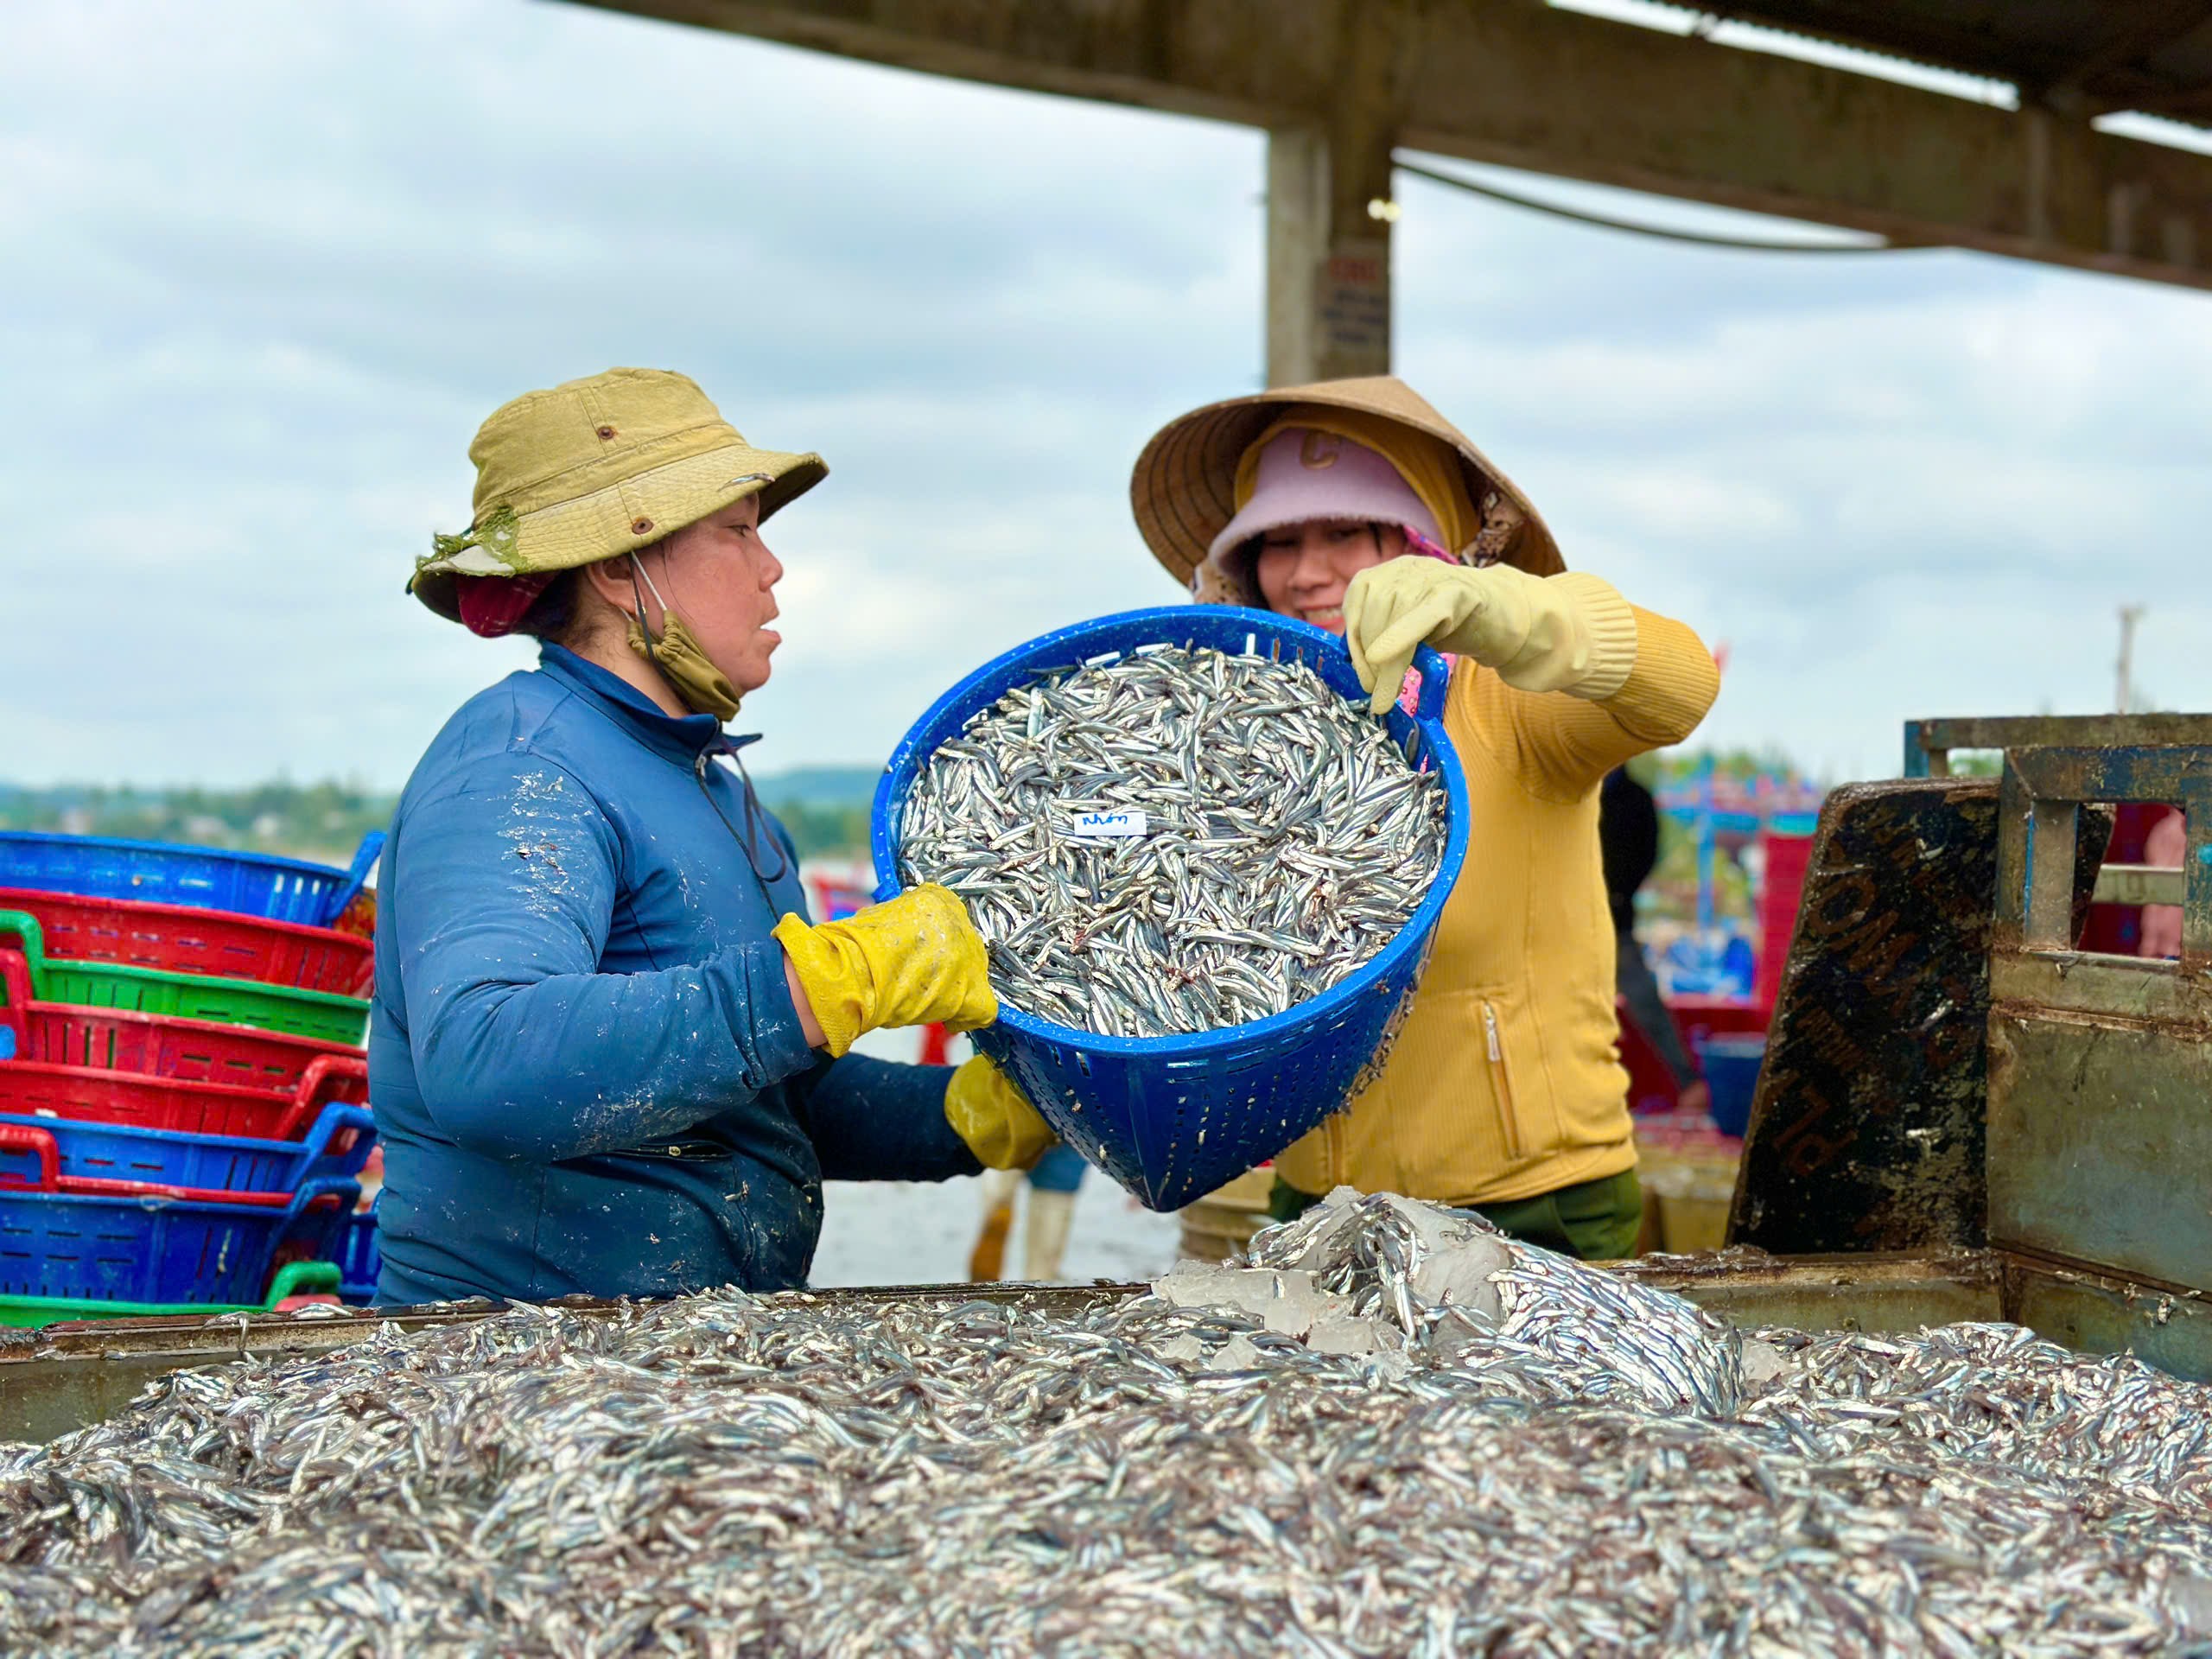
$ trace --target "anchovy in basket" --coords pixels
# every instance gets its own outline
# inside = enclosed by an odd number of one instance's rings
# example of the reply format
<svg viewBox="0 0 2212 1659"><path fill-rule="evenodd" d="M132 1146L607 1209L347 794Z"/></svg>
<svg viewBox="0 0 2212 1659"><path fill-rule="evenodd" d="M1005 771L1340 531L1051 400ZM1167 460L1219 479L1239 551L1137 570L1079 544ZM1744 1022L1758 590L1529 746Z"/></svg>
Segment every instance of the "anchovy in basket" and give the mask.
<svg viewBox="0 0 2212 1659"><path fill-rule="evenodd" d="M941 883L963 896L989 947L994 988L1008 1005L1054 1022L1108 1036L1154 1036L1218 1029L1282 1012L1328 989L1389 943L1425 899L1444 854L1444 792L1434 772L1412 766L1385 730L1298 662L1159 644L1016 688L937 750L905 803L899 838L903 879Z"/></svg>
<svg viewBox="0 0 2212 1659"><path fill-rule="evenodd" d="M116 1418L46 1447L0 1448L0 1652L60 1656L620 1655L2144 1655L2202 1651L2212 1621L2212 1393L2126 1358L2077 1357L2014 1327L1967 1324L1901 1338L1769 1331L1740 1339L1677 1297L1513 1242L1434 1206L1339 1194L1226 1268L1179 1268L1150 1295L1063 1317L969 1300L711 1294L602 1317L532 1308L410 1334L385 1323L327 1355L173 1374Z"/></svg>

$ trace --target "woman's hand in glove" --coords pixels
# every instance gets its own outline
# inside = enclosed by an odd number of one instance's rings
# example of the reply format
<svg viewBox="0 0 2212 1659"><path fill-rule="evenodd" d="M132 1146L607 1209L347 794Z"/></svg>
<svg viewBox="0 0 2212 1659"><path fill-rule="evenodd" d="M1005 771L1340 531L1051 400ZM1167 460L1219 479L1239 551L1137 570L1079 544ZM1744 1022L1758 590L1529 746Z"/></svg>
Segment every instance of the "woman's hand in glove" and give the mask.
<svg viewBox="0 0 2212 1659"><path fill-rule="evenodd" d="M986 948L957 897L944 887L925 883L842 920L810 925L795 915L785 915L772 931L782 944L802 1023L810 1017L830 1055L842 1056L867 1031L939 1022L958 1032L977 1028L995 1020L999 1007L988 979Z"/></svg>
<svg viewBox="0 0 2212 1659"><path fill-rule="evenodd" d="M1471 569L1422 557L1399 557L1357 573L1347 589L1344 604L1345 637L1354 664L1379 715L1396 700L1417 647L1423 644L1484 664L1520 690L1562 690L1586 697L1603 697L1618 690L1635 657L1634 614L1611 588L1597 578L1576 575L1540 579L1506 564Z"/></svg>
<svg viewBox="0 0 2212 1659"><path fill-rule="evenodd" d="M978 1055L955 1070L947 1089L944 1109L948 1122L986 1168L1027 1170L1058 1141L1055 1133L1020 1092L989 1059Z"/></svg>

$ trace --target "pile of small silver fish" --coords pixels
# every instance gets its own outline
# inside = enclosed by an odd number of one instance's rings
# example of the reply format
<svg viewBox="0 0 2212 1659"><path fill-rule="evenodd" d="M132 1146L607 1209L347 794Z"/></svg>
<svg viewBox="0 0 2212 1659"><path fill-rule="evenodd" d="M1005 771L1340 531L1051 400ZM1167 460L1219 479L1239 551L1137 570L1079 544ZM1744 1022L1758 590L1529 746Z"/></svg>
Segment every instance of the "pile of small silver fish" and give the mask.
<svg viewBox="0 0 2212 1659"><path fill-rule="evenodd" d="M325 1355L173 1375L117 1418L45 1447L0 1448L0 1652L50 1655L2064 1655L2212 1652L2212 1394L2124 1358L2081 1358L2008 1325L1955 1325L1910 1338L1730 1332L1660 1290L1504 1241L1426 1205L1336 1199L1224 1269L1283 1281L1255 1315L1232 1285L1223 1305L1178 1305L1198 1271L1181 1267L1154 1294L1061 1316L947 1295L909 1303L715 1293L602 1317L534 1308L410 1334L388 1323ZM1327 1351L1353 1325L1395 1336Z"/></svg>
<svg viewBox="0 0 2212 1659"><path fill-rule="evenodd" d="M1158 644L1103 658L1013 690L936 751L905 803L899 843L904 880L940 882L962 896L989 949L994 988L1007 1004L1040 1018L1099 1034L1142 1037L1211 1030L1277 1014L1331 988L1395 937L1427 894L1443 856L1445 801L1436 773L1412 766L1383 728L1300 663ZM1090 836L1099 815L1139 815L1141 832Z"/></svg>
<svg viewBox="0 0 2212 1659"><path fill-rule="evenodd" d="M1510 1238L1477 1216L1386 1193L1366 1198L1342 1186L1294 1222L1256 1234L1247 1255L1215 1269L1185 1262L1154 1286L1167 1300L1244 1306L1271 1328L1340 1352L1414 1351L1456 1366L1478 1365L1492 1387L1537 1403L1624 1403L1649 1412L1731 1415L1739 1402L1744 1351L1737 1332L1682 1298Z"/></svg>

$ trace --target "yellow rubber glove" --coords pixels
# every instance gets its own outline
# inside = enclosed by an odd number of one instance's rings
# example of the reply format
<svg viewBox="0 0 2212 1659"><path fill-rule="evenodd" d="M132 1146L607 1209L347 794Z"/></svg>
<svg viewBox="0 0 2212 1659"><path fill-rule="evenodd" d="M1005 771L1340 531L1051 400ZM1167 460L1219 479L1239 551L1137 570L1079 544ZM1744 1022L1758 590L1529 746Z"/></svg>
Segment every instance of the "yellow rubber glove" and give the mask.
<svg viewBox="0 0 2212 1659"><path fill-rule="evenodd" d="M943 887L925 883L843 920L810 925L794 914L785 915L773 930L804 993L832 1056L842 1056L867 1031L940 1022L959 1032L982 1027L997 1018L997 1001L988 980L986 948L957 897Z"/></svg>
<svg viewBox="0 0 2212 1659"><path fill-rule="evenodd" d="M1508 684L1532 693L1558 690L1596 701L1617 693L1635 663L1637 630L1634 612L1607 582L1577 572L1541 579L1505 564L1471 569L1423 557L1399 557L1357 573L1347 588L1344 603L1345 637L1357 672L1379 715L1396 700L1420 644L1471 658L1497 671Z"/></svg>
<svg viewBox="0 0 2212 1659"><path fill-rule="evenodd" d="M1057 1136L1035 1108L988 1058L977 1055L955 1070L947 1087L944 1110L950 1124L987 1169L1027 1170L1058 1141Z"/></svg>

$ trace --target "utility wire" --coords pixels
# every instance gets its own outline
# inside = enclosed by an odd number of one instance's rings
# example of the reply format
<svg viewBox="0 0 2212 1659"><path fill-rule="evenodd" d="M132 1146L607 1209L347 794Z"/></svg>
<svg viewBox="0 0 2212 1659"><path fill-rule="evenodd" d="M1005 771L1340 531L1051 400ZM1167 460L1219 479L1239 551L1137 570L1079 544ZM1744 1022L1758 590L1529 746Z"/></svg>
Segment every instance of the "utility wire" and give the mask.
<svg viewBox="0 0 2212 1659"><path fill-rule="evenodd" d="M1503 204L1588 226L1695 245L1746 251L1815 255L1865 254L1909 251L1916 245L1885 241L1858 243L1824 243L1737 238L1694 232L1589 213L1503 190L1471 179L1394 156L1395 168L1421 178L1457 188Z"/></svg>

